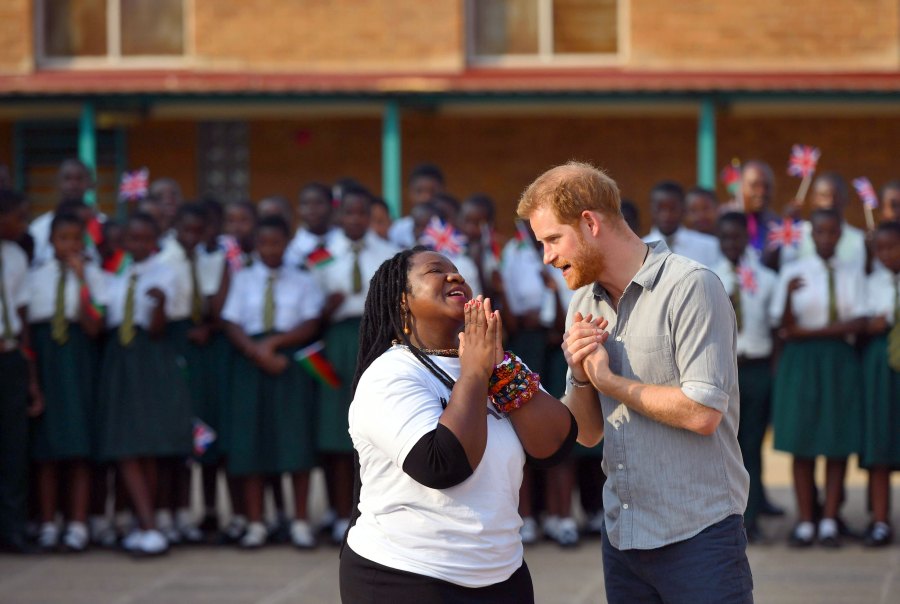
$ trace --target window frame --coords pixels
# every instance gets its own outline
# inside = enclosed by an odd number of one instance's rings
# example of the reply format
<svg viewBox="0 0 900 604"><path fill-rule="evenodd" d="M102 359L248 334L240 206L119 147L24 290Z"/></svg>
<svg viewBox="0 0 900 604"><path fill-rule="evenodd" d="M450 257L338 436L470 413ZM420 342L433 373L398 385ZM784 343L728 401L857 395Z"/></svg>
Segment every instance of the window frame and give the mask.
<svg viewBox="0 0 900 604"><path fill-rule="evenodd" d="M45 0L34 0L34 27L35 63L38 68L61 69L108 69L131 68L169 68L190 66L194 61L194 0L181 0L183 13L183 53L177 56L169 55L155 55L123 56L121 52L121 0L106 0L106 26L108 46L106 55L93 57L73 57L51 56L46 55L44 28L45 24Z"/></svg>
<svg viewBox="0 0 900 604"><path fill-rule="evenodd" d="M478 67L538 67L542 66L563 67L593 67L618 66L625 63L630 53L630 33L628 29L630 18L630 0L617 0L616 22L617 32L617 51L610 53L554 53L552 49L553 45L553 0L532 0L538 4L538 52L533 54L478 55L475 48L477 10L475 6L478 0L466 0L466 16L465 23L467 64Z"/></svg>

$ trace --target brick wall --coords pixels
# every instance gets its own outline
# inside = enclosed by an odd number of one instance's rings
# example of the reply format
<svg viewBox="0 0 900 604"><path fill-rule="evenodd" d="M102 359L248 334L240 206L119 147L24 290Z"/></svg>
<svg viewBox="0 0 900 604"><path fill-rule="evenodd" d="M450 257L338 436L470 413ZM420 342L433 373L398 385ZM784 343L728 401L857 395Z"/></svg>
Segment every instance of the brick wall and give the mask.
<svg viewBox="0 0 900 604"><path fill-rule="evenodd" d="M636 67L720 68L749 69L823 69L830 68L856 70L897 69L900 50L898 43L898 27L900 23L897 0L792 0L719 1L703 0L631 0L631 55L629 66Z"/></svg>
<svg viewBox="0 0 900 604"><path fill-rule="evenodd" d="M0 56L0 73L28 73L33 67L33 19L32 0L3 0L0 4Z"/></svg>
<svg viewBox="0 0 900 604"><path fill-rule="evenodd" d="M390 71L416 69L424 71L458 69L464 65L463 8L462 0L293 0L196 0L195 5L196 54L199 60L223 67L253 67L263 69L300 69L304 71Z"/></svg>

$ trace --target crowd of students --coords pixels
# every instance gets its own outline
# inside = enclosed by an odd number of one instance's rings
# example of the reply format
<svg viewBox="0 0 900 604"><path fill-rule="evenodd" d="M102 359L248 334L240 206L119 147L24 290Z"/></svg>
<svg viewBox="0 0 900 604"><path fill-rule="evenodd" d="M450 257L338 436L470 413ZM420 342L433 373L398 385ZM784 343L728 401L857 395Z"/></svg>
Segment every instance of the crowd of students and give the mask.
<svg viewBox="0 0 900 604"><path fill-rule="evenodd" d="M59 206L29 223L28 199L8 189L0 190L0 300L0 545L9 550L83 551L90 546L118 546L136 555L158 555L177 543L222 542L253 550L271 541L286 541L301 549L344 538L353 503L353 450L347 422L361 319L369 281L381 263L403 248L424 244L447 254L476 294L489 296L501 310L508 343L555 396L565 391L566 363L560 348L570 292L558 270L543 265L540 246L525 223L505 242L494 230L495 202L479 193L460 201L447 192L440 168L420 164L407 179L410 214L392 223L386 204L354 179L303 185L295 205L280 196L252 202L184 201L176 181L154 180L145 199L128 203L117 221L83 202L92 185L91 171L75 159L59 167ZM889 476L900 463L900 293L900 182L884 188L880 224L868 234L846 223L843 214L849 200L847 185L838 174L823 174L813 182L810 209L792 201L784 218L771 211L775 179L766 163L746 163L737 202L719 203L712 191L662 181L652 189L649 241L661 239L673 250L715 270L733 301L738 330L737 351L741 396L740 442L752 483L745 521L751 541L761 538L759 515L784 513L764 497L760 450L771 416L776 448L792 454L799 519L790 537L793 545L840 545L845 526L840 517L847 458L855 453L870 473L871 523L863 539L872 547L890 542ZM578 448L567 462L547 471L528 470L519 497L525 543L545 537L567 547L601 528L603 475L601 448ZM329 508L324 518L311 519L307 509L311 469L323 468ZM204 516L196 518L190 509L192 474L201 476ZM816 457L826 457L826 481L822 505L812 476ZM643 233L635 204L623 201L623 213L635 232ZM796 241L783 236L784 226L805 212ZM573 495L577 493L586 516L580 526L573 517ZM284 476L291 480L294 510L285 509ZM265 491L271 490L276 515L266 520Z"/></svg>

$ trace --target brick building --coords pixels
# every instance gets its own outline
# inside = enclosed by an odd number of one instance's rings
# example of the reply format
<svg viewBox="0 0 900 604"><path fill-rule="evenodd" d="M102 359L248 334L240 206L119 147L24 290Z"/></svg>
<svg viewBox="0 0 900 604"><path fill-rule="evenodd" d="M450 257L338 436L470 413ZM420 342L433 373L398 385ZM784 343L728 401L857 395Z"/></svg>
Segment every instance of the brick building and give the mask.
<svg viewBox="0 0 900 604"><path fill-rule="evenodd" d="M517 194L543 169L568 159L583 159L607 168L629 196L645 207L649 187L662 177L713 186L718 170L734 157L767 159L776 169L779 200L790 198L798 183L783 173L790 145L799 142L822 147L820 169L870 177L877 186L900 175L894 160L900 149L900 0L813 0L740 2L703 0L259 0L4 0L0 6L0 164L9 164L16 186L26 190L38 206L53 205L53 171L61 158L77 153L98 169L98 201L110 211L119 172L146 165L153 177L170 176L180 181L188 197L215 190L225 197L294 196L303 182L353 175L397 205L402 203L402 178L416 162L432 161L444 167L450 190L461 197L478 190L493 195L501 206L501 228L509 229ZM861 225L862 210L854 203L849 219Z"/></svg>

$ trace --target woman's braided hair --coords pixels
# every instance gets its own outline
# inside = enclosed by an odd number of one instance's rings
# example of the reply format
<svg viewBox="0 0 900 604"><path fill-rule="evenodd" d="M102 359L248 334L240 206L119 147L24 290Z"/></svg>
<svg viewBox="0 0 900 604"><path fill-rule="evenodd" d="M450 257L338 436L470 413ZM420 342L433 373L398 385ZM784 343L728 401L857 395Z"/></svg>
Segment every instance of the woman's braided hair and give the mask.
<svg viewBox="0 0 900 604"><path fill-rule="evenodd" d="M371 280L361 321L356 373L353 380L352 391L354 396L360 379L364 371L397 340L408 347L412 354L440 381L449 389L453 388L455 381L435 363L431 358L410 342L408 334L404 333L404 318L401 308L403 294L411 292L408 280L411 258L417 254L428 250L422 246L399 252L390 259L383 262Z"/></svg>

